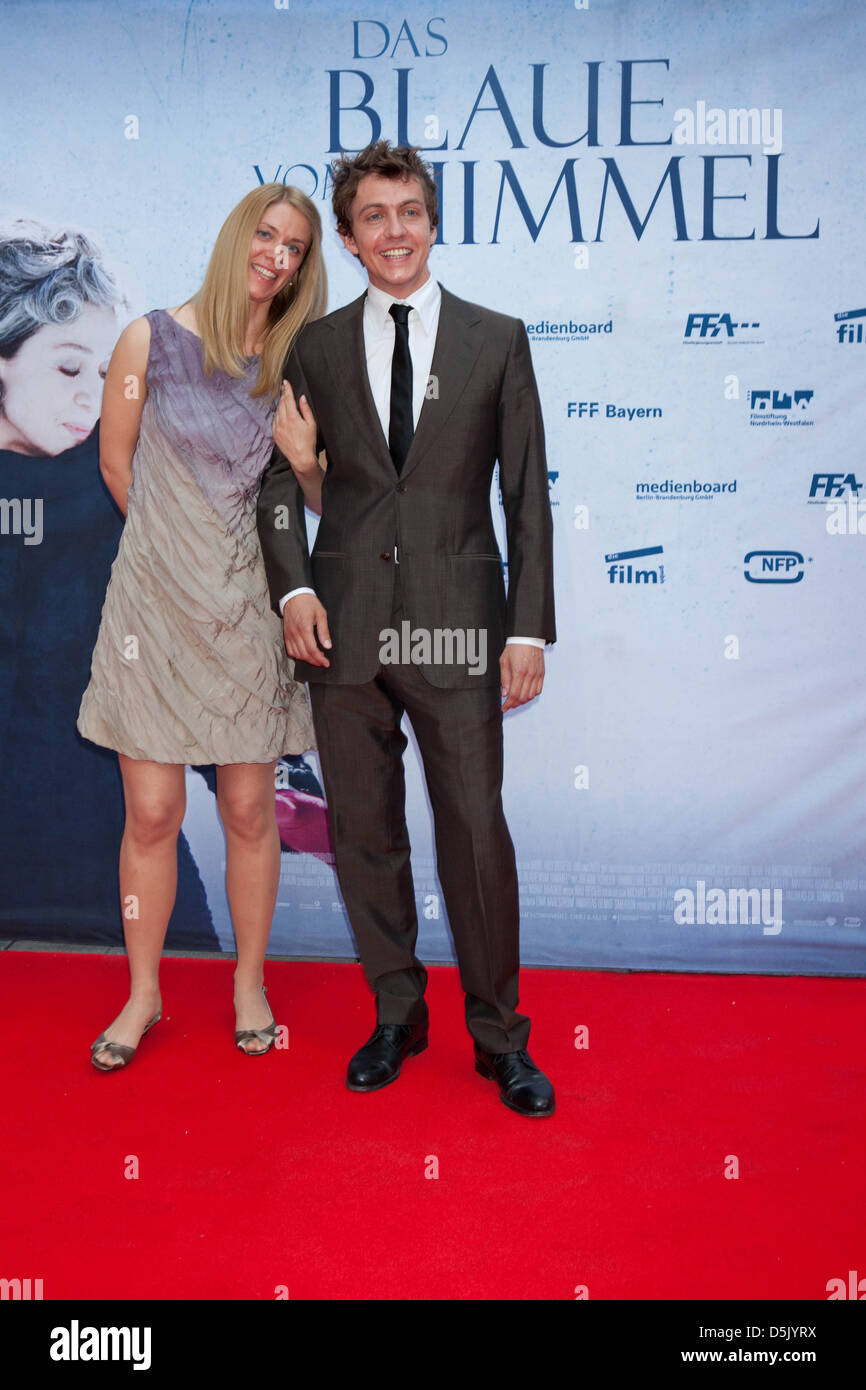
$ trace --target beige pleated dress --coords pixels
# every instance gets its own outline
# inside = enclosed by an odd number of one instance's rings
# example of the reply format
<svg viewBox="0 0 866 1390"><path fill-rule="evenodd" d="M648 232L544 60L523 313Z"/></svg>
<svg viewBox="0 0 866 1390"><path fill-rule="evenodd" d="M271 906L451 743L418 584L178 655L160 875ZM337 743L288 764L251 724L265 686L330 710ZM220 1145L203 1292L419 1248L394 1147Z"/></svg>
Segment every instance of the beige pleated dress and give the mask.
<svg viewBox="0 0 866 1390"><path fill-rule="evenodd" d="M83 737L131 757L169 764L226 764L268 762L316 747L306 688L293 680L293 664L285 653L280 622L271 607L255 522L259 481L271 454L274 403L248 395L258 372L258 358L251 359L245 379L234 379L216 368L209 378L203 370L201 340L161 309L146 314L151 330L146 397L128 497L128 515L109 581L88 685L82 699L77 726Z"/></svg>

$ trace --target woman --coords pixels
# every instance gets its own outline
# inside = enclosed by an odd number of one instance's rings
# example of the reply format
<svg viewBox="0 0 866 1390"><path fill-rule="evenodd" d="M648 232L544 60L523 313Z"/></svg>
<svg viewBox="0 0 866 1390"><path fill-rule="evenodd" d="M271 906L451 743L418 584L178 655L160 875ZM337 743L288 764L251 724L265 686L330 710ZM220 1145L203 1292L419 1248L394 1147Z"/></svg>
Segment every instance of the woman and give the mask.
<svg viewBox="0 0 866 1390"><path fill-rule="evenodd" d="M131 978L130 1000L91 1048L92 1063L102 1071L127 1066L142 1035L162 1017L158 969L176 885L176 842L185 807L185 764L217 764L217 799L226 837L226 884L237 944L234 992L237 1046L250 1056L268 1052L277 1034L261 978L279 879L280 847L274 808L274 772L278 757L315 746L305 689L293 681L278 619L271 611L254 517L259 483L272 449L271 430L285 357L300 328L327 307L319 212L298 189L272 184L253 190L232 211L219 233L203 284L194 297L176 309L152 311L129 325L118 341L106 378L100 436L100 466L107 486L127 519L110 582L78 725L82 735L119 753L127 820L120 855L120 883Z"/></svg>
<svg viewBox="0 0 866 1390"><path fill-rule="evenodd" d="M0 489L14 525L3 528L0 573L0 764L8 794L0 799L0 916L6 936L120 944L115 872L123 826L123 800L116 758L78 737L74 722L87 678L105 590L123 522L98 472L96 428L107 366L127 305L99 248L84 233L68 228L53 232L35 221L19 219L0 229ZM204 889L185 840L180 836L178 905L167 938L171 946L219 950Z"/></svg>

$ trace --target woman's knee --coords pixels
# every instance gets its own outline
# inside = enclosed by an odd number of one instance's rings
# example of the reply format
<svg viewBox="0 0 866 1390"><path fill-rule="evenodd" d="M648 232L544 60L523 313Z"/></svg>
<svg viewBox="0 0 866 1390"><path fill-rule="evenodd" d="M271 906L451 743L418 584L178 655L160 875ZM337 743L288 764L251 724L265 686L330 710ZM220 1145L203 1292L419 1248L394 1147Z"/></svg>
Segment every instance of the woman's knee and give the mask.
<svg viewBox="0 0 866 1390"><path fill-rule="evenodd" d="M133 800L131 805L127 804L126 829L140 845L155 845L169 838L177 838L185 813L185 803L183 798L173 797L156 797Z"/></svg>
<svg viewBox="0 0 866 1390"><path fill-rule="evenodd" d="M274 802L272 798L267 801L260 795L241 793L224 793L218 797L219 810L226 832L238 838L251 841L261 840L273 831L276 823Z"/></svg>

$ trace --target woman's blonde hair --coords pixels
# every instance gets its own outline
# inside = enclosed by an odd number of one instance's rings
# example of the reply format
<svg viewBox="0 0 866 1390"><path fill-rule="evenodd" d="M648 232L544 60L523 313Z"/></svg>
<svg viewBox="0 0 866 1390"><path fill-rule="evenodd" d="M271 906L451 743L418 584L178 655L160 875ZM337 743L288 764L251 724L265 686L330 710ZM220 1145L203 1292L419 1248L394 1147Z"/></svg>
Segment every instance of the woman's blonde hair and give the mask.
<svg viewBox="0 0 866 1390"><path fill-rule="evenodd" d="M321 245L321 219L313 202L297 188L269 182L251 191L232 210L219 231L201 289L192 297L198 329L202 339L205 371L209 375L216 366L234 378L243 377L249 363L244 351L249 314L248 270L251 241L267 208L279 203L289 203L308 221L311 243L293 280L273 298L257 379L251 396L274 396L279 392L285 360L298 333L308 321L321 317L327 308L327 281Z"/></svg>

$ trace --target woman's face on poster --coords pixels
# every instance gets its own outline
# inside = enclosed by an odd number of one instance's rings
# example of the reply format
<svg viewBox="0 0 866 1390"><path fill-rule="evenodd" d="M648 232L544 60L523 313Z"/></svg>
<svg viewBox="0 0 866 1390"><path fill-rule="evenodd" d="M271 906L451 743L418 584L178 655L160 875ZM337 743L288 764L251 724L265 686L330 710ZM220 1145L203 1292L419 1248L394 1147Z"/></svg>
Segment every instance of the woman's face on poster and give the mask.
<svg viewBox="0 0 866 1390"><path fill-rule="evenodd" d="M0 358L0 386L3 392L0 407L0 447L16 452L37 456L56 456L87 438L99 418L103 386L110 356L120 330L116 315L110 308L86 304L78 317L66 323L45 325L30 336L11 359Z"/></svg>

